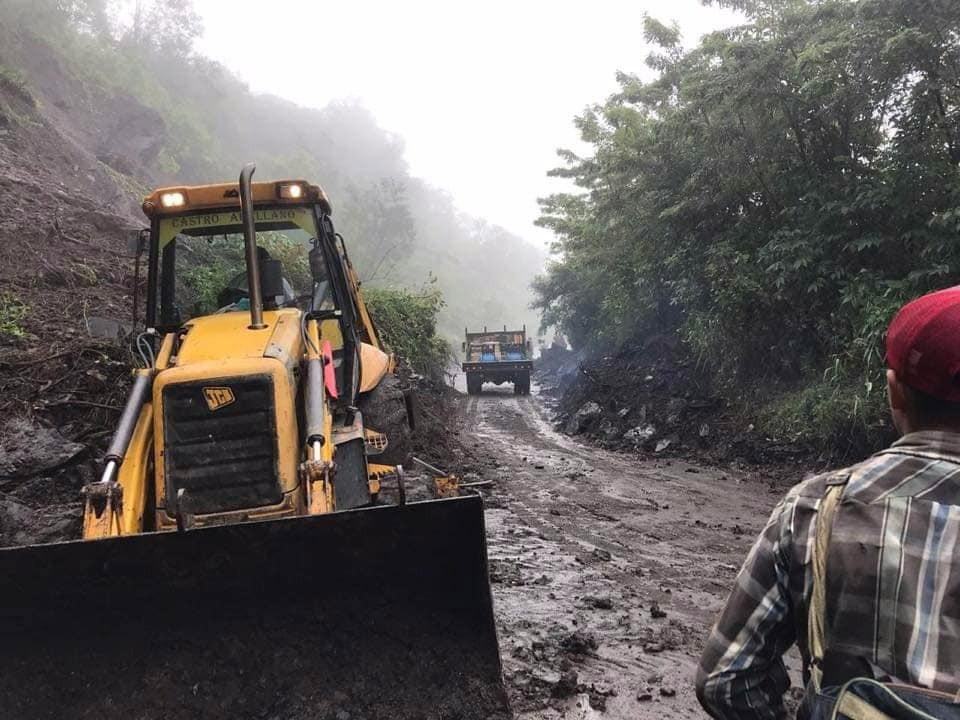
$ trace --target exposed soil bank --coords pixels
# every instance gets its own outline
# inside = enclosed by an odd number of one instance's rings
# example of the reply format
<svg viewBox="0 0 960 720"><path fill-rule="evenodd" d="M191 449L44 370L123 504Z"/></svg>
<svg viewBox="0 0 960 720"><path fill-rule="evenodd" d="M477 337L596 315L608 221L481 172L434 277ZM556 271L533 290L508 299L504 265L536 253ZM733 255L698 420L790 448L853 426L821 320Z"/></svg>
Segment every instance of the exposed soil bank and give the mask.
<svg viewBox="0 0 960 720"><path fill-rule="evenodd" d="M736 470L759 471L787 486L812 473L856 461L869 454L870 448L854 447L841 437L831 451L822 451L808 444L787 441L768 435L757 415L757 407L730 404L712 382L710 373L688 358L682 347L659 338L645 345L629 344L603 357L587 358L566 350L550 349L536 366L542 404L548 408L554 428L565 435L579 437L602 448L624 452L640 458L696 458L703 463Z"/></svg>

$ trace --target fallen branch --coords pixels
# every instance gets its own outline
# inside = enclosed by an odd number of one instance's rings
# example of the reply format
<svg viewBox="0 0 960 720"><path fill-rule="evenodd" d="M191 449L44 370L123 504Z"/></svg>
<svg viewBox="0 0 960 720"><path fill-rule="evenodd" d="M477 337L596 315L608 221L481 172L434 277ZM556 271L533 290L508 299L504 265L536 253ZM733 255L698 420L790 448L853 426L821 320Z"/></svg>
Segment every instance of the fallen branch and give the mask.
<svg viewBox="0 0 960 720"><path fill-rule="evenodd" d="M61 406L68 405L92 407L106 409L118 412L122 411L123 407L90 401L76 400L60 400L58 401L46 402L44 406Z"/></svg>
<svg viewBox="0 0 960 720"><path fill-rule="evenodd" d="M4 360L0 360L0 367L7 368L20 367L24 367L50 361L62 357L78 352L74 347L70 349L53 355L45 355L35 358L13 362L9 362Z"/></svg>

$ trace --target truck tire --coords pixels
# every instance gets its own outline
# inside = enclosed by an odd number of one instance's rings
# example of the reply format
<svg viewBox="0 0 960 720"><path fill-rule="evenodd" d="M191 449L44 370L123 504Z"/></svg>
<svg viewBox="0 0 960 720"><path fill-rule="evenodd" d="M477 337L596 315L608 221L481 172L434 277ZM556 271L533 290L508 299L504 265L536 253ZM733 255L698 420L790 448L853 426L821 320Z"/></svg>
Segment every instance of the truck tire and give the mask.
<svg viewBox="0 0 960 720"><path fill-rule="evenodd" d="M478 374L468 372L466 377L468 394L472 395L476 395L480 394L482 387L482 381Z"/></svg>
<svg viewBox="0 0 960 720"><path fill-rule="evenodd" d="M375 388L360 396L358 403L365 427L384 433L388 441L387 447L382 453L370 456L370 461L377 464L409 466L412 460L412 430L405 395L398 377L393 374L386 374Z"/></svg>
<svg viewBox="0 0 960 720"><path fill-rule="evenodd" d="M529 372L519 379L520 394L529 395L531 386L530 383L530 377Z"/></svg>

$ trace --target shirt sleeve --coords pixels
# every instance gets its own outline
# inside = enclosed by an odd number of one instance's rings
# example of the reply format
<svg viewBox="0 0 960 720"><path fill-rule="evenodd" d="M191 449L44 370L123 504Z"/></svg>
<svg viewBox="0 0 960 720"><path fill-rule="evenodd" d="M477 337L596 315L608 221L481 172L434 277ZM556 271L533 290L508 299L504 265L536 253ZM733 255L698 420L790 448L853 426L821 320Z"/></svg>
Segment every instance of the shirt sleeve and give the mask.
<svg viewBox="0 0 960 720"><path fill-rule="evenodd" d="M795 506L795 497L789 494L773 511L764 529L749 553L721 615L710 635L699 664L696 681L697 696L706 711L719 720L764 720L785 718L783 695L791 684L782 657L795 640L796 633L789 590L789 570L792 538L791 521Z"/></svg>

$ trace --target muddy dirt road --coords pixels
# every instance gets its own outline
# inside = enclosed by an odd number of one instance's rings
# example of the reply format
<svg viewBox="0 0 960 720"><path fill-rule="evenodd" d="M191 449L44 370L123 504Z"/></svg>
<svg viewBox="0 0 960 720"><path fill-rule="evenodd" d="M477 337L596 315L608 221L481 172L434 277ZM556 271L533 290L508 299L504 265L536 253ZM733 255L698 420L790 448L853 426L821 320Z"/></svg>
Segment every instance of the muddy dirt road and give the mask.
<svg viewBox="0 0 960 720"><path fill-rule="evenodd" d="M700 649L745 554L784 488L773 489L763 480L677 460L645 460L588 447L552 430L539 396L513 396L511 388L487 385L483 394L459 399L466 423L464 435L493 465L485 474L496 481L487 501L488 539L494 597L505 675L517 718L670 718L705 717L695 698L692 679Z"/></svg>

